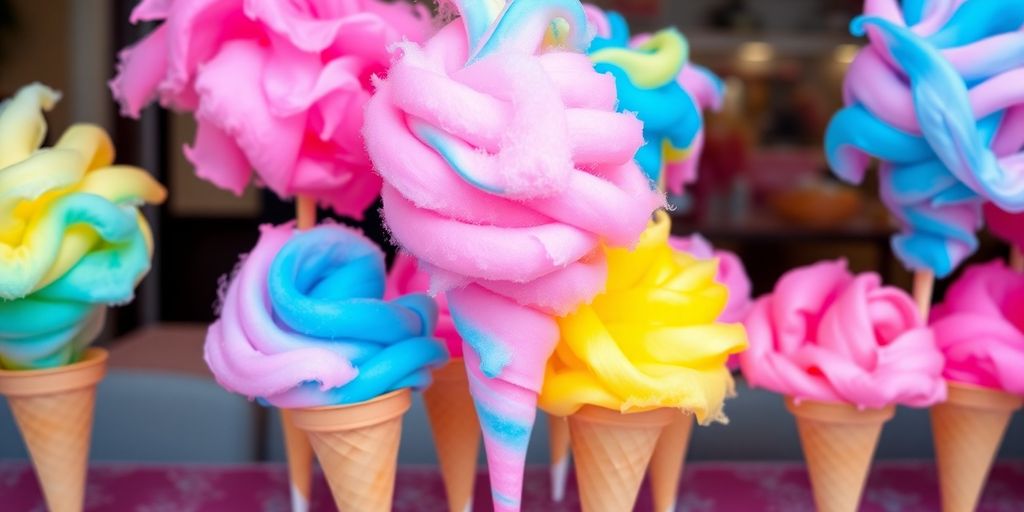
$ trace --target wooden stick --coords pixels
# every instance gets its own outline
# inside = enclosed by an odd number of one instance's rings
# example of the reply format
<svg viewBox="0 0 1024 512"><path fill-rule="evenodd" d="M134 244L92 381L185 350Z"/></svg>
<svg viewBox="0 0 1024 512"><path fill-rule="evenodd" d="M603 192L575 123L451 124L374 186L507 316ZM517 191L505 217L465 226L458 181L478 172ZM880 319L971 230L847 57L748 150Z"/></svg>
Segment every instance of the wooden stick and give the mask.
<svg viewBox="0 0 1024 512"><path fill-rule="evenodd" d="M304 512L309 510L309 503L312 487L312 479L313 451L305 433L294 426L288 412L283 410L281 418L286 447L286 456L291 486L292 512ZM296 227L300 230L307 230L315 227L317 221L316 200L310 197L301 195L296 197Z"/></svg>
<svg viewBox="0 0 1024 512"><path fill-rule="evenodd" d="M1024 252L1022 252L1021 248L1016 246L1012 246L1009 261L1010 268L1018 272L1024 273Z"/></svg>
<svg viewBox="0 0 1024 512"><path fill-rule="evenodd" d="M913 291L913 295L922 316L926 321L929 316L934 285L934 272L925 270L920 270L915 272L914 276Z"/></svg>
<svg viewBox="0 0 1024 512"><path fill-rule="evenodd" d="M316 201L311 197L299 195L296 199L296 210L297 228L300 230L306 230L312 228L316 225L317 220Z"/></svg>

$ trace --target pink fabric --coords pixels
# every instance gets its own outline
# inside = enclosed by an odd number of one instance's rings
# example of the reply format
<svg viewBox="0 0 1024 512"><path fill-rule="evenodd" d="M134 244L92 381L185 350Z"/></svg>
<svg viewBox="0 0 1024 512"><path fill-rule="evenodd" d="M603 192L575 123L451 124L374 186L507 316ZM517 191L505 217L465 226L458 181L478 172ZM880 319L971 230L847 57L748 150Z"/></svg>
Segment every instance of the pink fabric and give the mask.
<svg viewBox="0 0 1024 512"><path fill-rule="evenodd" d="M405 253L399 253L394 262L388 276L385 300L392 300L401 296L413 293L426 293L430 291L429 275L419 269L416 259ZM444 341L451 357L456 358L462 358L462 340L457 331L453 322L444 292L433 295L438 307L438 320L435 335Z"/></svg>
<svg viewBox="0 0 1024 512"><path fill-rule="evenodd" d="M846 403L865 408L879 408L893 404L925 407L945 400L946 386L942 377L943 359L931 331L925 325L912 299L902 290L884 286L876 273L853 275L847 270L845 261L828 261L790 271L779 280L772 294L758 300L745 323L748 329L749 349L740 356L742 371L751 386L764 388L798 399Z"/></svg>
<svg viewBox="0 0 1024 512"><path fill-rule="evenodd" d="M252 511L289 511L288 473L283 465L163 465L95 462L91 465L84 512L163 510L203 512ZM734 511L813 511L813 499L804 464L782 461L713 463L688 461L679 485L678 505L681 510ZM940 509L938 486L933 462L878 461L872 465L859 512L932 512ZM399 466L392 511L411 512L447 510L442 478L436 467ZM978 506L978 512L1000 512L1024 510L1024 462L996 461ZM0 462L0 491L7 511L46 510L35 477L27 462ZM564 502L554 503L550 501L548 469L540 465L527 468L523 506L525 511L574 512L581 510L575 479L570 477ZM311 512L336 511L325 478L318 472L314 473ZM489 511L486 472L482 469L475 482L473 510ZM646 480L638 495L636 510L651 511L651 495Z"/></svg>
<svg viewBox="0 0 1024 512"><path fill-rule="evenodd" d="M253 177L282 197L309 195L343 215L359 218L380 192L380 179L373 173L361 135L363 109L371 94L371 76L385 73L390 62L388 47L403 40L422 41L432 32L428 9L376 0L302 0L291 2L275 0L144 0L133 10L132 21L163 21L152 34L120 54L117 75L109 84L125 115L137 117L144 106L154 100L167 108L194 113L198 126L195 142L183 150L200 177L239 195Z"/></svg>
<svg viewBox="0 0 1024 512"><path fill-rule="evenodd" d="M943 303L935 307L931 320L936 340L946 359L944 375L948 380L1002 390L1024 396L1024 275L1011 270L1001 260L988 263L967 268L962 275L948 290Z"/></svg>

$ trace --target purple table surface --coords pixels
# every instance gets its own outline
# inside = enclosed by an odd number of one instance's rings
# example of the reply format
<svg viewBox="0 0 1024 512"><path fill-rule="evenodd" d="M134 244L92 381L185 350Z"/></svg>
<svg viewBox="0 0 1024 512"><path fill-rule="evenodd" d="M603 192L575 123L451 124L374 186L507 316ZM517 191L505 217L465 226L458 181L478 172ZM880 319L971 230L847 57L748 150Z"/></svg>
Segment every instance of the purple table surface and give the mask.
<svg viewBox="0 0 1024 512"><path fill-rule="evenodd" d="M120 463L94 463L90 470L85 510L121 512L193 512L218 511L288 512L289 508L286 470L280 465L221 466L147 465ZM680 486L679 511L813 511L809 485L803 465L794 463L689 463ZM931 462L878 462L875 466L865 492L861 510L865 512L939 511L935 472ZM423 512L446 511L444 493L438 471L431 467L401 467L398 474L394 510ZM37 484L29 466L21 461L0 462L0 510L14 512L45 511ZM983 512L1024 511L1024 461L999 462L992 472L979 509ZM579 511L575 485L571 478L566 501L560 505L550 502L546 467L534 467L528 469L523 511ZM313 511L331 511L332 503L325 481L318 475L314 488ZM482 471L477 480L474 511L488 511L486 476ZM647 511L651 508L646 485L641 491L636 510Z"/></svg>

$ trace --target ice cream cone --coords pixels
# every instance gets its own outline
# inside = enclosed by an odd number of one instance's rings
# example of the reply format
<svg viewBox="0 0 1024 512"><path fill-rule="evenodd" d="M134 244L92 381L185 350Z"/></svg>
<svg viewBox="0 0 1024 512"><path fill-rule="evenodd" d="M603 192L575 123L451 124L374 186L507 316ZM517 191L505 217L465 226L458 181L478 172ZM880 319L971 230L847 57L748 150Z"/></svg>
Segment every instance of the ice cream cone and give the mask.
<svg viewBox="0 0 1024 512"><path fill-rule="evenodd" d="M105 349L91 348L86 350L80 362L53 369L21 371L0 371L0 393L6 397L30 455L48 508L52 512L77 512L83 509L89 450L94 413L96 386L105 375L108 353Z"/></svg>
<svg viewBox="0 0 1024 512"><path fill-rule="evenodd" d="M550 476L552 500L556 502L563 502L571 460L569 427L566 418L554 416L549 416L549 437L551 464L550 469Z"/></svg>
<svg viewBox="0 0 1024 512"><path fill-rule="evenodd" d="M931 417L934 436L943 512L967 512L975 510L990 469L1013 412L1021 407L1024 398L1001 391L958 383L949 382L947 402L931 407Z"/></svg>
<svg viewBox="0 0 1024 512"><path fill-rule="evenodd" d="M828 403L806 400L796 403L792 398L786 398L786 407L795 416L808 469L817 510L821 512L853 512L857 510L877 443L883 424L894 415L894 406L877 409L860 410L850 404Z"/></svg>
<svg viewBox="0 0 1024 512"><path fill-rule="evenodd" d="M294 426L290 411L281 409L281 418L286 450L292 507L292 512L308 512L311 498L313 461L313 451L306 433Z"/></svg>
<svg viewBox="0 0 1024 512"><path fill-rule="evenodd" d="M693 418L690 414L679 413L669 425L665 427L659 438L649 465L649 475L654 508L654 512L670 512L675 510L680 477L682 473L694 422Z"/></svg>
<svg viewBox="0 0 1024 512"><path fill-rule="evenodd" d="M434 439L441 471L451 512L471 511L481 433L473 401L469 392L466 370L462 359L455 359L433 372L434 383L422 393Z"/></svg>
<svg viewBox="0 0 1024 512"><path fill-rule="evenodd" d="M402 421L402 417L411 405L411 393L407 388L367 401L351 405L291 410L289 414L295 426L307 434L326 476L338 511L386 512L391 510Z"/></svg>
<svg viewBox="0 0 1024 512"><path fill-rule="evenodd" d="M619 512L633 509L646 468L662 430L675 418L676 411L669 409L661 409L645 412L629 414L593 406L585 406L568 418L570 436L583 512Z"/></svg>

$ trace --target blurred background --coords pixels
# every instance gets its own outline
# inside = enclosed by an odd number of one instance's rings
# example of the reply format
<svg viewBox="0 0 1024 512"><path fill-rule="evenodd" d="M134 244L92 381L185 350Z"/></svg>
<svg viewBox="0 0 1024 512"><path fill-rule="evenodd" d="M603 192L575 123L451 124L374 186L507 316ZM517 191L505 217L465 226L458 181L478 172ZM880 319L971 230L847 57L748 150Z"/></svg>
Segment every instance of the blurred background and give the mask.
<svg viewBox="0 0 1024 512"><path fill-rule="evenodd" d="M100 343L112 347L114 372L101 389L94 448L96 459L221 462L281 459L276 415L218 389L200 358L205 325L211 321L219 281L256 242L258 224L292 219L293 206L255 188L238 198L195 177L180 148L193 138L192 120L151 106L138 121L121 118L105 84L113 76L116 50L139 40L152 26L127 24L133 0L0 0L0 97L10 96L22 84L39 80L64 92L64 99L50 116L49 145L72 121L98 123L113 134L120 162L143 166L169 187L169 202L147 212L155 231L157 249L153 270L140 289L135 303L112 312ZM820 142L830 116L842 104L841 80L859 45L848 33L848 23L863 5L858 0L615 0L595 3L624 13L636 31L675 25L689 38L693 61L715 71L728 85L723 109L707 115L707 140L698 181L684 196L672 198L677 234L699 232L716 245L739 253L752 279L755 294L766 293L785 270L826 258L846 257L855 271L877 270L887 282L908 289L911 277L893 256L887 239L894 228L871 181L856 189L836 182L828 172ZM727 405L732 425L698 430L691 453L695 459L799 459L800 453L793 422L777 396L741 388L740 397ZM925 412L902 409L883 435L879 456L885 458L931 458L930 430ZM428 463L434 459L428 428L420 407L407 417L402 463ZM6 408L0 408L0 458L22 458L25 454ZM1007 435L1003 456L1024 457L1024 423L1019 414ZM1008 250L982 233L982 246L972 261L1004 257ZM370 236L388 247L375 206L361 224ZM530 460L545 461L543 421Z"/></svg>

